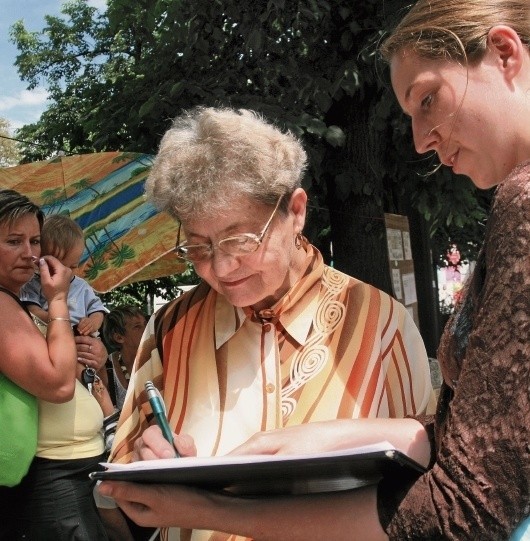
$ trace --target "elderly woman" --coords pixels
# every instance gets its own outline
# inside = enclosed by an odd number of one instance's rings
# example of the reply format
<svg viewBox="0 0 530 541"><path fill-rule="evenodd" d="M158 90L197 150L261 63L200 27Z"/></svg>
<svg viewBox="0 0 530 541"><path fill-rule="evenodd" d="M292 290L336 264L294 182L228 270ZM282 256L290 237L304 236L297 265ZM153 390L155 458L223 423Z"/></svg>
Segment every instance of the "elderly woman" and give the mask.
<svg viewBox="0 0 530 541"><path fill-rule="evenodd" d="M111 351L106 364L106 370L101 374L113 399L114 404L118 409L122 407L132 371L133 365L146 324L146 319L141 309L132 305L124 305L112 309L105 317L102 328L103 340Z"/></svg>
<svg viewBox="0 0 530 541"><path fill-rule="evenodd" d="M192 263L202 282L194 289L166 305L150 320L135 366L112 453L112 461L127 461L157 457L156 427L143 438L141 433L153 420L143 387L147 379L159 386L167 406L170 425L175 432L189 434L188 446L204 456L225 454L257 432L325 419L397 417L424 412L432 396L427 356L420 335L405 307L383 292L325 265L319 252L303 236L308 195L300 186L307 158L300 142L251 112L209 108L199 108L177 119L164 137L147 183L148 198L179 221L186 240L177 239L176 254ZM194 531L190 539L210 539L211 533ZM170 539L181 539L176 529L171 530Z"/></svg>

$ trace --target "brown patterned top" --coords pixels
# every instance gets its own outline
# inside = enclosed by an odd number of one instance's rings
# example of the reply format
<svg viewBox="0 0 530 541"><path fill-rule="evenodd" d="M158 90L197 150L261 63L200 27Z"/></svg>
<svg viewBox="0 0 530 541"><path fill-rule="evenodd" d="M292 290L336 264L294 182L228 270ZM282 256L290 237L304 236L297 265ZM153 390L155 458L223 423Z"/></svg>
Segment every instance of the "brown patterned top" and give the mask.
<svg viewBox="0 0 530 541"><path fill-rule="evenodd" d="M485 243L458 313L448 322L439 347L439 358L444 379L435 420L422 419L433 441L433 465L428 472L417 479L393 479L380 483L378 493L378 507L381 521L391 540L506 540L523 517L530 515L530 200L530 161L518 166L498 188L486 231Z"/></svg>

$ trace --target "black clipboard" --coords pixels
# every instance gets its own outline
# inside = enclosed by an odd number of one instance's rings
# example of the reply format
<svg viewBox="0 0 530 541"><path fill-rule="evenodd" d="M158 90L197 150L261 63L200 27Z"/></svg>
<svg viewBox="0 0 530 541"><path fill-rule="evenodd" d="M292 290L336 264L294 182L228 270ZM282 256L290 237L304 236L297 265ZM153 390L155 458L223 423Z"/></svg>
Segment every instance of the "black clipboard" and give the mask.
<svg viewBox="0 0 530 541"><path fill-rule="evenodd" d="M143 483L178 484L213 490L229 491L234 494L250 496L280 494L298 494L347 490L376 483L384 476L407 473L420 475L426 470L419 464L384 441L372 446L326 453L306 455L289 455L231 456L204 458L183 458L146 461L127 465L105 464L109 469L91 473L90 478L97 480L117 480Z"/></svg>

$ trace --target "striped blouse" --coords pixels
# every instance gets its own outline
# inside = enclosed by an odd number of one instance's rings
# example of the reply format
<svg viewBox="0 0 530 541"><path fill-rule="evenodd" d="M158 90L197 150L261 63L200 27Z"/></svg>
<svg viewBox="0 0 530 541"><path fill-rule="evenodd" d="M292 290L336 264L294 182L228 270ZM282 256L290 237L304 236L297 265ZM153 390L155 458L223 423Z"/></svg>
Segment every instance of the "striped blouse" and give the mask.
<svg viewBox="0 0 530 541"><path fill-rule="evenodd" d="M420 334L405 307L386 293L325 265L319 252L308 245L305 271L301 279L271 309L255 314L250 309L234 307L221 295L204 283L164 306L151 318L136 360L114 445L111 460L125 462L130 460L134 441L153 420L144 389L144 382L151 379L161 391L167 407L170 425L176 433L193 435L199 456L223 455L245 441L255 432L315 421L343 418L378 417L401 417L424 412L433 396L427 355ZM237 540L236 536L202 531L186 532L173 528L163 532L163 540Z"/></svg>

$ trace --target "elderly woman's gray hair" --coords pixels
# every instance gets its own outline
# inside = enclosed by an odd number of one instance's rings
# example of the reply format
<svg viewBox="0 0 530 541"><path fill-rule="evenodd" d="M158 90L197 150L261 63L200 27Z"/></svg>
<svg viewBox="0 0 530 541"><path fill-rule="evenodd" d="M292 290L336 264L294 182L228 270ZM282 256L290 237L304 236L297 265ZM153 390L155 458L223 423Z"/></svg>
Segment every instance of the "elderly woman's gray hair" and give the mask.
<svg viewBox="0 0 530 541"><path fill-rule="evenodd" d="M273 205L281 195L291 194L296 188L300 187L307 157L300 141L293 134L283 132L252 111L199 107L176 118L172 126L164 136L146 184L147 197L160 209L181 220L196 218L198 214L213 215L229 211L235 196L246 196L264 204Z"/></svg>

